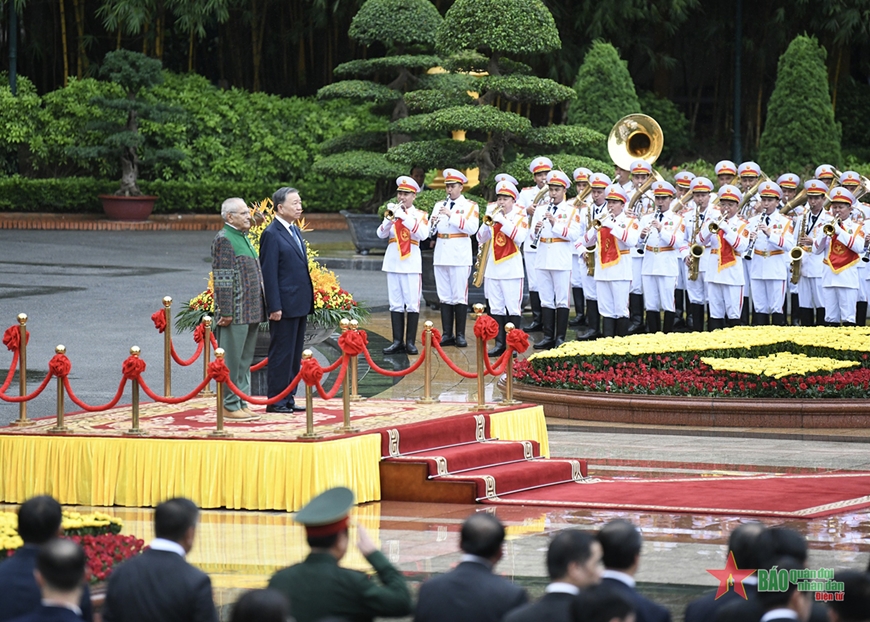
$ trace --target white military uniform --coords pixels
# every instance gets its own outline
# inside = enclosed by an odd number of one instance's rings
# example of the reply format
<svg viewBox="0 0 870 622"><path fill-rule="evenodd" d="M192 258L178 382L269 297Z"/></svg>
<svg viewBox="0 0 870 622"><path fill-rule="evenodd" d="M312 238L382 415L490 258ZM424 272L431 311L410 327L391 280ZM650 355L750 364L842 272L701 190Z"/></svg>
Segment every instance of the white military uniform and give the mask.
<svg viewBox="0 0 870 622"><path fill-rule="evenodd" d="M571 288L584 288L584 276L587 272L587 268L585 260L585 247L581 244L578 245L575 243L573 251L571 277ZM580 202L575 198L569 202L578 209L578 215L581 219L587 215L586 208L592 202L588 196L584 201Z"/></svg>
<svg viewBox="0 0 870 622"><path fill-rule="evenodd" d="M720 228L724 233L725 240L734 250L735 262L729 266L720 266L720 236L711 232L706 224L701 227L699 238L701 244L710 248L710 253L701 260L706 259L706 284L711 319L740 319L743 305L743 292L745 281L741 255L748 249L749 242L746 221L736 215L720 224ZM706 223L718 222L722 214L715 210L708 209Z"/></svg>
<svg viewBox="0 0 870 622"><path fill-rule="evenodd" d="M450 199L438 203L433 210L434 215L430 220L428 237L437 237L433 257L433 261L437 292L441 304L452 305L466 305L468 298L468 280L473 262L471 238L479 229L479 209L477 204L460 195L455 201ZM438 217L437 212L446 204L450 210L449 217L445 215Z"/></svg>
<svg viewBox="0 0 870 622"><path fill-rule="evenodd" d="M813 246L803 248L804 254L801 260L801 275L798 285L798 294L800 307L814 310L825 307L825 301L822 286L822 275L827 268L823 263L823 254L813 253ZM796 239L806 234L814 242L824 235L822 231L824 225L832 220L830 214L822 209L816 217L807 206L806 220L803 232L796 231ZM803 216L797 223L798 228L804 221Z"/></svg>
<svg viewBox="0 0 870 622"><path fill-rule="evenodd" d="M585 237L588 230L590 221L597 219L601 221L608 217L606 201L599 205L591 202L579 213L580 225L580 230L577 238L575 242L575 246L580 254L582 285L586 300L590 300L597 301L597 289L595 275L589 275L586 260L587 255L591 255L595 260L595 251L587 248L585 241ZM589 213L590 208L592 210L591 219Z"/></svg>
<svg viewBox="0 0 870 622"><path fill-rule="evenodd" d="M401 210L396 211L396 219L400 219L410 235L410 254L402 259L396 235L396 223L385 218L377 231L379 238L389 238L389 243L384 256L382 271L387 272L390 312L419 312L422 281L422 262L418 243L426 238L428 233L428 219L426 213L412 206L406 213Z"/></svg>
<svg viewBox="0 0 870 622"><path fill-rule="evenodd" d="M708 259L710 255L709 249L699 240L699 233L706 229L709 221L708 214L716 213L710 206L704 211L697 212L693 204L693 209L684 215L684 224L686 231L686 241L689 248L696 242L704 246L704 252L699 262L697 279L693 281L688 279L688 265L686 269L686 289L690 303L704 305L707 301L708 297L706 289L706 272ZM700 222L695 223L696 213ZM701 330L700 326L695 329Z"/></svg>
<svg viewBox="0 0 870 622"><path fill-rule="evenodd" d="M602 230L608 227L615 240L619 259L612 265L606 267L602 265L602 250L597 229L592 228L587 230L584 236L584 242L587 247L595 246L596 265L595 270L596 292L601 316L605 318L629 318L628 304L632 275L632 268L630 256L630 249L637 246L640 231L638 221L621 212L615 219L607 218L602 221Z"/></svg>
<svg viewBox="0 0 870 622"><path fill-rule="evenodd" d="M858 300L862 302L867 302L870 298L870 263L866 262L862 260L859 264L858 270L859 272L859 281L860 285L859 290ZM862 225L862 228L866 228L866 223L870 216L870 206L856 201L853 208L852 219ZM865 246L866 244L866 233L865 235ZM864 253L860 253L863 258Z"/></svg>
<svg viewBox="0 0 870 622"><path fill-rule="evenodd" d="M531 231L535 231L538 222L542 223L537 251L536 268L538 272L538 284L542 307L552 309L569 308L572 258L574 248L572 243L576 240L580 232L579 210L566 200L556 206L546 203L539 204L532 219ZM552 226L545 216L549 213L553 213L556 221Z"/></svg>
<svg viewBox="0 0 870 622"><path fill-rule="evenodd" d="M795 239L790 219L775 210L769 216L764 214L753 217L749 222L748 229L758 232L749 269L753 305L756 313L763 314L782 313L787 289L786 284L789 277L790 258L788 253L795 244ZM763 223L771 229L771 237L766 236L760 227Z"/></svg>
<svg viewBox="0 0 870 622"><path fill-rule="evenodd" d="M642 272L644 253L642 246L632 248L630 254L632 261L632 281L630 291L631 294L643 295L644 291L643 285ZM644 216L655 210L654 198L652 192L648 191L637 201L634 207L634 215L629 215L639 221ZM636 192L636 189L632 186L628 194L630 201Z"/></svg>
<svg viewBox="0 0 870 622"><path fill-rule="evenodd" d="M639 228L641 232L654 221L661 223L661 232L651 227L643 245L644 250L642 272L645 310L675 312L674 292L676 288L682 249L683 253L687 252L685 241L685 230L682 217L665 208L667 211L648 214L640 219Z"/></svg>
<svg viewBox="0 0 870 622"><path fill-rule="evenodd" d="M523 208L517 204L509 214L499 214L494 217L494 224L501 224L501 232L517 246L517 253L498 262L495 256L495 247L491 244L484 274L484 292L489 304L492 315L513 316L520 316L523 294L523 260L519 250L528 235L527 217ZM478 243L483 244L492 239L493 229L486 225L481 225L477 233ZM487 214L492 214L499 206L495 203L490 203L487 209Z"/></svg>
<svg viewBox="0 0 870 622"><path fill-rule="evenodd" d="M523 245L523 252L526 275L528 281L529 291L539 292L536 264L537 249L531 248L530 245L532 236L528 235ZM522 189L517 200L517 204L524 208L537 205L541 203L545 204L549 203L548 189L545 183L541 188L534 186ZM536 197L539 200L535 202ZM530 218L527 222L531 222Z"/></svg>
<svg viewBox="0 0 870 622"><path fill-rule="evenodd" d="M823 295L825 300L825 321L837 324L841 322L855 323L856 307L860 285L858 265L860 261L860 256L864 251L865 236L861 225L850 219L841 224L835 236L821 235L814 239L813 252L822 255L824 264L822 278ZM831 259L835 239L843 246L836 246L844 263L833 262L838 268L833 268ZM855 253L854 258L849 259L849 251Z"/></svg>

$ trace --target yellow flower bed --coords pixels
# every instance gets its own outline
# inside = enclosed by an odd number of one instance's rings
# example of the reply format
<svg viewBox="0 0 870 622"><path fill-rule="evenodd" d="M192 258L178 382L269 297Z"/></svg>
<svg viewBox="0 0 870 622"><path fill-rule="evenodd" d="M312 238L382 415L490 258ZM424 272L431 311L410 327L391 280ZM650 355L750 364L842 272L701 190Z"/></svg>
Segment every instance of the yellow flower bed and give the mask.
<svg viewBox="0 0 870 622"><path fill-rule="evenodd" d="M770 376L778 379L793 375L804 375L820 371L831 371L858 366L859 362L838 360L824 357L810 357L804 354L795 354L788 352L780 352L772 355L755 358L724 358L702 357L701 361L718 370Z"/></svg>
<svg viewBox="0 0 870 622"><path fill-rule="evenodd" d="M530 356L529 361L540 361L578 357L601 356L673 354L691 351L698 352L739 348L749 349L753 347L787 343L808 347L824 347L839 350L870 352L870 327L854 327L834 329L827 327L790 327L755 326L751 327L737 327L709 332L674 333L668 334L659 333L609 338L583 342L577 341L566 342L559 348Z"/></svg>
<svg viewBox="0 0 870 622"><path fill-rule="evenodd" d="M62 525L64 532L68 533L83 529L101 529L119 531L123 524L121 520L99 512L88 514L83 514L71 511L63 511L62 516ZM17 514L12 512L0 512L0 551L17 549L22 546L23 542L17 531L18 519Z"/></svg>

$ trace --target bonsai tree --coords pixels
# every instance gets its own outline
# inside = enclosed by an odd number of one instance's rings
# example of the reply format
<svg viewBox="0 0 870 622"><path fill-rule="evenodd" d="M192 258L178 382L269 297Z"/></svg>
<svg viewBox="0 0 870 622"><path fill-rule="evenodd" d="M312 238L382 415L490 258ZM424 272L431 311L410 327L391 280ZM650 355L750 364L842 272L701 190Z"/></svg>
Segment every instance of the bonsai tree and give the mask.
<svg viewBox="0 0 870 622"><path fill-rule="evenodd" d="M174 108L149 100L146 96L149 89L162 83L164 78L160 61L135 52L122 49L107 53L100 71L100 76L119 86L123 94L117 97L94 97L91 103L119 113L119 122L93 122L88 127L101 132L106 136L102 145L86 147L69 147L68 152L74 156L93 158L117 158L120 164L121 176L120 187L114 194L122 196L138 196L142 194L138 186L140 166L165 161L176 161L184 157L182 151L175 149L149 149L144 136L140 131L140 121L163 122L175 112Z"/></svg>
<svg viewBox="0 0 870 622"><path fill-rule="evenodd" d="M372 104L383 112L383 124L355 133L344 135L321 145L322 159L315 163L314 170L334 176L373 180L376 184L374 197L364 208L373 211L392 193L394 181L397 176L408 172L406 168L384 158L387 148L407 141L409 137L390 131L388 123L406 117L409 112L402 95L420 87L420 74L440 63L440 58L429 53L442 18L435 6L428 0L366 0L351 22L349 36L363 45L382 44L387 51L385 56L342 63L335 68L334 75L345 79L321 88L317 95L319 99L344 98Z"/></svg>
<svg viewBox="0 0 870 622"><path fill-rule="evenodd" d="M508 56L549 53L562 47L552 15L541 0L457 0L447 12L436 36L436 51L446 56L443 66L452 73L428 76L423 81L424 89L407 93L403 99L414 115L393 122L393 130L414 135L418 140L392 147L386 159L406 166L415 163L432 168L477 166L482 181L505 166L505 155L519 145L540 150L568 148L582 152L602 153L605 138L599 133L577 126L552 126L534 128L529 118L532 105L549 106L552 114L553 106L576 97L573 90L554 81L533 76L530 66L513 60ZM447 139L449 131L462 140ZM464 140L466 131L471 134L471 140Z"/></svg>
<svg viewBox="0 0 870 622"><path fill-rule="evenodd" d="M579 70L574 86L576 98L570 105L567 117L569 123L583 125L607 135L615 123L624 116L641 111L641 106L625 61L621 59L615 47L608 43L596 40L587 53Z"/></svg>
<svg viewBox="0 0 870 622"><path fill-rule="evenodd" d="M802 35L795 38L779 59L776 83L768 105L765 126L760 139L759 160L765 170L772 174L776 171L791 171L801 174L809 167L821 163L839 164L841 157L841 125L835 121L825 62L826 53L815 38Z"/></svg>

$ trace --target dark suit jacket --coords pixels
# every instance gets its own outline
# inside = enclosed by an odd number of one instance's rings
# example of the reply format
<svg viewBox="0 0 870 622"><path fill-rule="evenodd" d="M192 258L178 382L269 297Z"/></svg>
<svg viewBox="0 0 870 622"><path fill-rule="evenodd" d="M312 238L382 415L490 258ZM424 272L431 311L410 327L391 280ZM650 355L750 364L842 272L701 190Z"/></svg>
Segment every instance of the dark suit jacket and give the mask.
<svg viewBox="0 0 870 622"><path fill-rule="evenodd" d="M304 252L291 236L283 224L276 219L263 231L260 240L260 259L265 291L267 314L282 310L282 319L297 317L305 317L314 311L312 282L308 270L307 258Z"/></svg>
<svg viewBox="0 0 870 622"><path fill-rule="evenodd" d="M527 597L525 590L506 579L493 574L491 570L482 564L468 561L460 563L455 569L445 574L426 581L420 588L414 620L418 622L498 622L510 611L526 603Z"/></svg>
<svg viewBox="0 0 870 622"><path fill-rule="evenodd" d="M103 621L111 622L217 622L218 618L213 601L210 579L206 574L190 565L179 555L173 552L148 549L141 554L122 563L112 573L109 580L103 612Z"/></svg>
<svg viewBox="0 0 870 622"><path fill-rule="evenodd" d="M748 600L741 599L733 600L719 609L713 622L758 622L764 614L764 609L760 603L758 598L752 598ZM813 602L808 622L828 622L827 607L822 603Z"/></svg>
<svg viewBox="0 0 870 622"><path fill-rule="evenodd" d="M637 622L671 622L671 614L665 607L643 596L635 589L617 579L609 578L604 578L601 584L617 592L627 598L633 605L635 609Z"/></svg>
<svg viewBox="0 0 870 622"><path fill-rule="evenodd" d="M524 605L511 611L503 618L503 622L572 622L571 605L576 596L562 592L547 593L537 602Z"/></svg>
<svg viewBox="0 0 870 622"><path fill-rule="evenodd" d="M715 599L716 589L692 601L686 607L684 622L712 622L720 609L732 602L740 601L745 602L745 600L732 589L718 599ZM757 585L744 584L747 596L749 600L754 600L757 596Z"/></svg>
<svg viewBox="0 0 870 622"><path fill-rule="evenodd" d="M62 607L40 605L36 610L24 616L15 619L14 622L82 622L83 619L69 609Z"/></svg>
<svg viewBox="0 0 870 622"><path fill-rule="evenodd" d="M40 546L25 543L13 556L0 563L0 622L4 622L30 613L41 607L41 594L33 573L36 566L36 559ZM88 622L92 621L92 610L89 589L85 586L80 607L83 613L83 618Z"/></svg>

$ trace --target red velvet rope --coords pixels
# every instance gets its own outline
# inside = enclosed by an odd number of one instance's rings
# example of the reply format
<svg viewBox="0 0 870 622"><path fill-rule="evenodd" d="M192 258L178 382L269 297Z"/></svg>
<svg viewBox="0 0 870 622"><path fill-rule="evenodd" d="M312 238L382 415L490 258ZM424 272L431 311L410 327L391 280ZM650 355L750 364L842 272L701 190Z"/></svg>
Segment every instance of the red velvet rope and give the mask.
<svg viewBox="0 0 870 622"><path fill-rule="evenodd" d="M16 351L20 349L20 325L12 325L4 333L2 341L4 345L6 345L7 349L11 351ZM29 331L26 331L26 340L28 344L30 335Z"/></svg>
<svg viewBox="0 0 870 622"><path fill-rule="evenodd" d="M230 380L226 380L227 387L235 394L245 401L257 405L271 405L283 400L296 388L301 380L301 375L298 374L293 380L282 392L271 398L266 398L248 395L243 392Z"/></svg>
<svg viewBox="0 0 870 622"><path fill-rule="evenodd" d="M319 384L323 376L323 370L317 361L313 358L303 359L301 363L300 374L306 385L314 387Z"/></svg>
<svg viewBox="0 0 870 622"><path fill-rule="evenodd" d="M166 328L166 323L165 312L162 308L150 316L155 326L159 333L163 333Z"/></svg>
<svg viewBox="0 0 870 622"><path fill-rule="evenodd" d="M192 357L188 359L181 359L175 349L174 343L170 340L171 352L171 356L179 366L188 366L194 363L200 356L203 350L203 343L201 337L196 351Z"/></svg>
<svg viewBox="0 0 870 622"><path fill-rule="evenodd" d="M13 352L13 358L8 371L7 376L5 380L0 388L0 394L5 393L11 383L15 372L18 366L19 356L19 350L15 349Z"/></svg>
<svg viewBox="0 0 870 622"><path fill-rule="evenodd" d="M342 351L349 356L359 356L368 345L368 340L367 333L361 329L356 331L347 331L342 333L338 340L338 344Z"/></svg>
<svg viewBox="0 0 870 622"><path fill-rule="evenodd" d="M505 372L507 365L507 357L513 355L513 350L508 347L496 361L494 364L490 365L489 358L488 356L484 357L486 373L493 376L499 376Z"/></svg>
<svg viewBox="0 0 870 622"><path fill-rule="evenodd" d="M111 401L105 404L97 406L90 406L79 399L74 393L70 385L68 377L63 377L63 384L72 402L84 410L90 412L98 412L107 410L115 407L121 398L127 381L127 377L121 379L117 392Z"/></svg>
<svg viewBox="0 0 870 622"><path fill-rule="evenodd" d="M436 340L435 337L435 332L433 329L432 344L433 346L444 361L451 370L463 377L469 379L478 377L476 372L468 372L460 368L449 358L440 345L440 339Z"/></svg>
<svg viewBox="0 0 870 622"><path fill-rule="evenodd" d="M211 374L209 377L200 382L198 386L185 396L177 397L169 397L161 396L153 392L143 379L140 376L139 380L140 386L146 395L156 402L171 404L178 404L190 400L197 396L211 379Z"/></svg>
<svg viewBox="0 0 870 622"><path fill-rule="evenodd" d="M213 349L217 349L219 346L216 338L213 331L212 331L210 335L210 339L212 346Z"/></svg>
<svg viewBox="0 0 870 622"><path fill-rule="evenodd" d="M204 324L201 323L194 328L193 337L195 343L202 343L204 339L205 328Z"/></svg>
<svg viewBox="0 0 870 622"><path fill-rule="evenodd" d="M348 357L344 355L341 359L342 363L340 369L332 388L329 392L324 392L323 388L319 382L317 383L316 388L318 393L322 399L326 400L333 399L342 385L344 381L348 367Z"/></svg>
<svg viewBox="0 0 870 622"><path fill-rule="evenodd" d="M37 397L45 389L52 377L52 374L47 374L38 388L31 393L24 396L10 396L0 393L0 399L1 399L7 402L17 403L29 401Z"/></svg>
<svg viewBox="0 0 870 622"><path fill-rule="evenodd" d="M476 319L474 326L474 333L477 338L481 339L485 342L495 338L498 335L499 329L498 323L489 315L482 315Z"/></svg>
<svg viewBox="0 0 870 622"><path fill-rule="evenodd" d="M258 363L250 367L251 372L252 371L257 371L265 367L268 363L268 357L266 357Z"/></svg>
<svg viewBox="0 0 870 622"><path fill-rule="evenodd" d="M372 370L379 374L391 377L402 377L410 374L417 370L423 362L427 354L425 349L414 364L405 370L397 371L389 371L378 366L372 359L370 353L366 347L363 351L365 358Z"/></svg>

